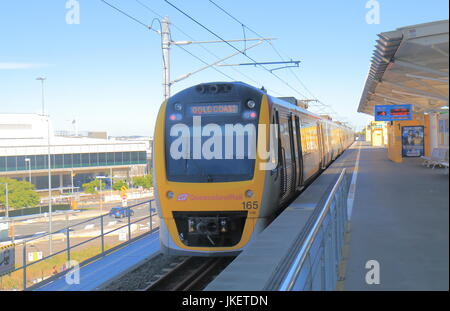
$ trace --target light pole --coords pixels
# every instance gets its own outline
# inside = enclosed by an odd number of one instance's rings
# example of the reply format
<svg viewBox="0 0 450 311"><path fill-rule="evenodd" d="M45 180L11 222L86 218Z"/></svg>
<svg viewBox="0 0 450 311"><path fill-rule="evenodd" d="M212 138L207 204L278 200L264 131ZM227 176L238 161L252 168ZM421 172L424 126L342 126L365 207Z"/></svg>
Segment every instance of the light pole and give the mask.
<svg viewBox="0 0 450 311"><path fill-rule="evenodd" d="M50 132L49 115L47 115L47 132L48 138L47 136L48 162L48 199L49 205L48 203L49 223L49 254L52 254L52 197L51 168L51 161L50 138ZM44 97L44 81L47 79L44 77L39 77L35 80L41 81L42 91L42 116L45 116L45 112L44 108L45 104Z"/></svg>
<svg viewBox="0 0 450 311"><path fill-rule="evenodd" d="M111 167L110 169L110 200L112 200L113 190L112 185L113 187L113 172Z"/></svg>
<svg viewBox="0 0 450 311"><path fill-rule="evenodd" d="M31 159L29 158L25 158L25 162L28 163L29 175L29 182L32 183L31 180Z"/></svg>
<svg viewBox="0 0 450 311"><path fill-rule="evenodd" d="M0 183L1 184L5 184L5 198L6 200L5 205L6 209L5 213L5 217L9 220L9 208L8 191L8 183L2 183L4 182Z"/></svg>
<svg viewBox="0 0 450 311"><path fill-rule="evenodd" d="M42 102L42 115L44 115L44 81L47 79L44 77L39 77L37 78L36 79L36 80L41 81L41 86Z"/></svg>
<svg viewBox="0 0 450 311"><path fill-rule="evenodd" d="M100 183L100 215L102 215L103 206L102 195L102 181L103 180L99 179Z"/></svg>
<svg viewBox="0 0 450 311"><path fill-rule="evenodd" d="M102 189L102 179L106 179L108 177L104 176L96 176L96 180L97 178L100 182L100 194L99 192L100 198L100 214L102 214L103 210L102 191L101 193Z"/></svg>

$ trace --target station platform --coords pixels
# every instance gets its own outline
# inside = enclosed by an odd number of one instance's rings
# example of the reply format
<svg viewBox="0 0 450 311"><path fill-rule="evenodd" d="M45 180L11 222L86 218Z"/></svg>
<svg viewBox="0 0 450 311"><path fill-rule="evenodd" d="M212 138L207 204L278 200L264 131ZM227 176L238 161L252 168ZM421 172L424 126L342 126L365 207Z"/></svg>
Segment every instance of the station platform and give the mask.
<svg viewBox="0 0 450 311"><path fill-rule="evenodd" d="M327 195L342 169L346 167L349 184L349 193L347 204L349 222L340 270L336 290L449 290L449 177L444 173L444 169L433 169L422 166L422 160L418 158L404 159L403 163L394 163L387 158L386 148L373 147L364 142L355 142L296 199L283 212L280 216L261 233L251 246L238 256L212 283L207 286L206 290L263 290L269 288L280 271L281 264L287 257L294 242L310 216L320 203L321 198ZM367 261L376 260L379 264L379 284L368 284L365 277L372 267L366 268Z"/></svg>
<svg viewBox="0 0 450 311"><path fill-rule="evenodd" d="M116 278L158 252L160 248L159 237L159 232L158 230L138 239L123 247L87 265L80 268L79 273L79 284L67 284L65 276L59 278L38 288L32 289L38 291L90 291L98 289L104 283Z"/></svg>
<svg viewBox="0 0 450 311"><path fill-rule="evenodd" d="M402 163L395 163L387 159L387 149L372 147L364 143L360 148L360 160L351 220L345 278L343 285L343 290L449 290L449 176L444 173L444 169L433 169L422 166L421 158L405 158ZM379 262L380 284L367 284L365 278L367 271L366 264L370 259Z"/></svg>
<svg viewBox="0 0 450 311"><path fill-rule="evenodd" d="M205 288L209 291L251 291L274 290L270 284L276 283L283 269L285 260L291 256L291 251L295 246L310 218L322 206L324 198L328 196L333 186L344 168L346 169L346 178L350 183L357 161L359 148L358 144L354 144L340 156L323 172L262 232L258 236L247 249L242 252L214 281Z"/></svg>

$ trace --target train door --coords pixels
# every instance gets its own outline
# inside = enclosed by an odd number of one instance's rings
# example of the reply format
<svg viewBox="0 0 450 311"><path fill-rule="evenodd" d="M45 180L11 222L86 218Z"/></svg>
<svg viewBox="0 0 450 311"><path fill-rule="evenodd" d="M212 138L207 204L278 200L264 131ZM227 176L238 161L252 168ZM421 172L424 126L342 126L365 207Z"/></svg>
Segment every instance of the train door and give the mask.
<svg viewBox="0 0 450 311"><path fill-rule="evenodd" d="M278 155L277 178L280 177L280 198L284 197L287 190L286 177L285 163L284 150L282 144L282 137L281 139L282 128L280 124L279 112L275 109L275 122L277 127L278 137Z"/></svg>
<svg viewBox="0 0 450 311"><path fill-rule="evenodd" d="M283 164L282 176L283 178L281 182L283 186L282 187L281 202L285 201L291 193L292 188L293 168L292 150L290 133L289 128L289 116L285 115L281 115L279 118L280 133L281 149L281 160Z"/></svg>
<svg viewBox="0 0 450 311"><path fill-rule="evenodd" d="M300 118L297 116L295 116L294 119L295 134L296 139L295 139L297 146L297 151L298 167L298 171L297 188L300 188L303 184L303 169L304 171L303 164L302 148L301 139L301 133L300 128L301 130Z"/></svg>
<svg viewBox="0 0 450 311"><path fill-rule="evenodd" d="M324 142L323 129L322 122L318 121L317 124L317 132L319 147L319 153L320 163L320 167L323 168L325 167L325 151Z"/></svg>
<svg viewBox="0 0 450 311"><path fill-rule="evenodd" d="M296 189L299 182L300 170L298 155L298 143L295 129L295 125L293 121L294 117L291 113L288 120L289 126L289 134L291 143L292 165L292 172L293 172L291 189L295 190Z"/></svg>
<svg viewBox="0 0 450 311"><path fill-rule="evenodd" d="M322 135L324 143L324 154L325 152L324 160L325 162L323 166L325 167L330 163L331 159L331 152L330 143L329 127L328 122L324 122L323 124L322 122Z"/></svg>

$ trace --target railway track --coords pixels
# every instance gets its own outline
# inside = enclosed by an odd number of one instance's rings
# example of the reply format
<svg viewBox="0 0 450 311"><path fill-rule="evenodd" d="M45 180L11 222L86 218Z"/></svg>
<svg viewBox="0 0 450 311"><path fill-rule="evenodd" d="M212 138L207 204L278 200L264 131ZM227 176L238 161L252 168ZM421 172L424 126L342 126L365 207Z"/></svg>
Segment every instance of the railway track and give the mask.
<svg viewBox="0 0 450 311"><path fill-rule="evenodd" d="M156 276L146 288L143 289L146 291L200 291L220 273L235 257L221 257L217 258L193 257L187 257L178 262L172 264L172 267L165 269L165 274Z"/></svg>

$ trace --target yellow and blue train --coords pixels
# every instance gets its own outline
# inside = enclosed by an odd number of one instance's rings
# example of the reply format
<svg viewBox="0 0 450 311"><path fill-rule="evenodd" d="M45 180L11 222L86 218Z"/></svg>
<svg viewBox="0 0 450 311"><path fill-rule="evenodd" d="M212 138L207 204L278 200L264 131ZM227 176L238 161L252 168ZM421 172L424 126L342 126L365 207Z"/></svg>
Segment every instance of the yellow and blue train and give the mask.
<svg viewBox="0 0 450 311"><path fill-rule="evenodd" d="M315 114L288 101L268 95L265 91L240 82L201 83L181 91L164 102L160 107L155 126L153 154L155 197L160 218L160 238L162 252L174 255L220 256L235 255L244 249L309 182L343 152L354 141L354 133L350 128Z"/></svg>

